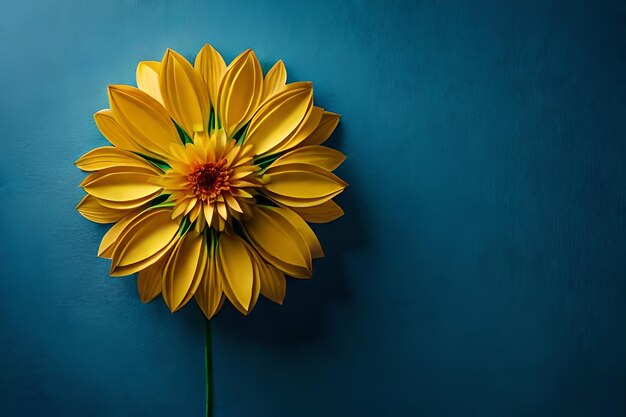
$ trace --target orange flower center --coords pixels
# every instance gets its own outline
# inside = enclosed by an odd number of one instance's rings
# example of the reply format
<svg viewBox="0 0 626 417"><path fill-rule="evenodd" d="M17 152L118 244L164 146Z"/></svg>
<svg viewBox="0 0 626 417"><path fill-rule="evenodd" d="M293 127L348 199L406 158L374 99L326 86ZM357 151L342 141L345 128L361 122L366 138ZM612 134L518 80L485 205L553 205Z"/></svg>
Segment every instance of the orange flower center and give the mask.
<svg viewBox="0 0 626 417"><path fill-rule="evenodd" d="M188 176L188 180L191 185L193 191L197 197L204 201L213 203L222 192L230 189L229 177L231 172L225 166L227 162L226 159L222 159L216 163L207 162L205 163L194 163L194 170Z"/></svg>

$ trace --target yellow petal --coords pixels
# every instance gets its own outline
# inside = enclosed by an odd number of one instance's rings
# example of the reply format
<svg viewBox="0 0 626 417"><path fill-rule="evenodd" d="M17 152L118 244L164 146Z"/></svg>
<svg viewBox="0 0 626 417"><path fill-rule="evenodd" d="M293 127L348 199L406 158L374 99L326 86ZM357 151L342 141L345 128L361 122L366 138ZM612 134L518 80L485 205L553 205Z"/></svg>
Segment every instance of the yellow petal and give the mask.
<svg viewBox="0 0 626 417"><path fill-rule="evenodd" d="M205 44L198 54L193 67L199 72L207 87L212 108L217 108L217 98L220 81L222 76L226 70L226 66L224 61L220 54L209 44Z"/></svg>
<svg viewBox="0 0 626 417"><path fill-rule="evenodd" d="M298 232L305 240L313 258L320 258L325 256L320 243L315 233L308 225L298 214L286 207L267 207L271 210L285 218Z"/></svg>
<svg viewBox="0 0 626 417"><path fill-rule="evenodd" d="M109 229L105 235L104 235L98 250L98 256L111 259L114 247L118 240L121 234L126 228L131 223L140 216L141 212L137 211L134 211L128 214Z"/></svg>
<svg viewBox="0 0 626 417"><path fill-rule="evenodd" d="M170 144L180 144L180 139L175 126L165 108L156 100L137 88L123 85L110 85L109 90L109 100L114 117L118 124L139 144L144 148L148 149L160 159L168 160Z"/></svg>
<svg viewBox="0 0 626 417"><path fill-rule="evenodd" d="M317 128L305 139L299 144L302 146L315 145L319 145L325 142L330 136L338 125L340 119L340 115L330 112L325 111Z"/></svg>
<svg viewBox="0 0 626 417"><path fill-rule="evenodd" d="M137 263L132 264L123 266L118 265L114 267L112 266L110 271L110 275L115 277L131 275L132 274L137 273L151 266L163 258L166 257L171 250L173 245L176 243L176 239L173 239L168 245L151 257Z"/></svg>
<svg viewBox="0 0 626 417"><path fill-rule="evenodd" d="M223 291L233 304L237 308L244 314L248 314L253 297L254 277L254 269L251 255L246 243L239 237L234 234L228 233L224 233L219 237L217 259L218 273L221 279Z"/></svg>
<svg viewBox="0 0 626 417"><path fill-rule="evenodd" d="M195 294L195 298L197 303L207 318L210 319L216 314L222 300L222 286L217 274L217 268L214 251L211 242L210 244L208 258L202 280Z"/></svg>
<svg viewBox="0 0 626 417"><path fill-rule="evenodd" d="M292 277L299 278L310 278L312 273L311 269L286 263L279 259L273 256L261 248L255 248L264 261L269 265L274 266L282 272Z"/></svg>
<svg viewBox="0 0 626 417"><path fill-rule="evenodd" d="M257 206L253 211L251 219L243 224L246 234L253 246L261 256L281 270L292 276L301 277L309 277L311 273L311 255L307 243L294 226L271 207Z"/></svg>
<svg viewBox="0 0 626 417"><path fill-rule="evenodd" d="M263 76L260 64L256 56L251 50L247 50L237 57L227 68L221 80L218 95L218 114L222 125L228 135L231 136L247 123L257 109L261 99Z"/></svg>
<svg viewBox="0 0 626 417"><path fill-rule="evenodd" d="M131 166L115 166L103 169L96 172L92 172L83 179L79 185L83 187L88 184L107 175L114 173L139 173L156 177L155 172L152 168L141 167Z"/></svg>
<svg viewBox="0 0 626 417"><path fill-rule="evenodd" d="M331 200L313 207L292 207L292 209L302 217L305 221L313 223L328 223L342 216L344 212L338 204Z"/></svg>
<svg viewBox="0 0 626 417"><path fill-rule="evenodd" d="M160 208L145 211L122 231L113 251L112 262L112 272L119 266L122 267L140 263L149 259L154 263L163 255L162 251L169 246L171 242L175 242L179 228L178 222L172 220L170 216L170 210L166 208ZM151 259L157 255L160 255L155 259ZM146 265L140 270L150 265Z"/></svg>
<svg viewBox="0 0 626 417"><path fill-rule="evenodd" d="M190 221L195 222L198 217L200 213L202 210L202 206L200 203L196 203L192 210L188 213Z"/></svg>
<svg viewBox="0 0 626 417"><path fill-rule="evenodd" d="M217 230L221 232L224 231L226 223L224 219L220 216L215 217L218 224L217 225ZM214 219L214 224L211 226L215 228L215 221Z"/></svg>
<svg viewBox="0 0 626 417"><path fill-rule="evenodd" d="M293 209L298 208L306 208L316 206L318 206L327 202L342 192L344 190L340 190L335 193L323 197L317 198L294 198L272 193L268 191L266 191L265 195L275 202L281 205L289 207Z"/></svg>
<svg viewBox="0 0 626 417"><path fill-rule="evenodd" d="M304 164L286 164L276 167L271 167L265 172L270 178L270 182L264 187L272 193L289 197L306 199L321 198L342 191L348 184L327 170L312 165Z"/></svg>
<svg viewBox="0 0 626 417"><path fill-rule="evenodd" d="M240 213L244 213L241 207L236 198L235 198L230 194L226 193L225 192L224 197L226 203L231 209Z"/></svg>
<svg viewBox="0 0 626 417"><path fill-rule="evenodd" d="M104 224L117 222L130 212L127 210L118 210L102 206L97 199L89 195L86 195L77 206L77 209L81 215L91 221Z"/></svg>
<svg viewBox="0 0 626 417"><path fill-rule="evenodd" d="M146 160L131 152L114 147L107 146L93 149L93 150L80 157L74 164L83 171L95 171L117 167L135 167L144 168L152 171L156 174L162 173L162 171Z"/></svg>
<svg viewBox="0 0 626 417"><path fill-rule="evenodd" d="M217 210L217 211L221 218L226 219L227 219L228 215L228 213L227 208L225 203L218 201L216 202Z"/></svg>
<svg viewBox="0 0 626 417"><path fill-rule="evenodd" d="M282 305L286 291L286 279L283 273L271 265L266 265L266 268L260 277L261 283L261 287L260 291L263 296L277 303Z"/></svg>
<svg viewBox="0 0 626 417"><path fill-rule="evenodd" d="M212 223L214 211L215 211L215 205L207 202L203 205L204 217L207 224L209 225Z"/></svg>
<svg viewBox="0 0 626 417"><path fill-rule="evenodd" d="M262 101L266 100L282 90L285 86L287 77L286 69L284 64L282 60L279 60L268 72L264 79L263 88Z"/></svg>
<svg viewBox="0 0 626 417"><path fill-rule="evenodd" d="M173 312L185 305L194 294L203 276L206 263L207 251L204 235L189 232L178 242L166 264L163 275L163 282L162 291L163 297L170 310Z"/></svg>
<svg viewBox="0 0 626 417"><path fill-rule="evenodd" d="M86 192L98 198L109 201L118 202L141 199L159 192L162 188L158 185L152 183L151 181L156 175L144 172L133 172L129 170L119 171L113 171L105 170L94 175L91 180L82 185ZM105 174L99 176L100 173Z"/></svg>
<svg viewBox="0 0 626 417"><path fill-rule="evenodd" d="M295 147L301 143L305 139L316 129L320 122L324 112L322 108L316 106L312 106L303 120L293 133L278 147L271 151L271 153L284 151Z"/></svg>
<svg viewBox="0 0 626 417"><path fill-rule="evenodd" d="M209 114L209 98L207 88L200 75L184 57L169 48L163 58L159 75L159 85L165 106L174 120L185 130L190 137L194 137L194 132L202 132L207 130Z"/></svg>
<svg viewBox="0 0 626 417"><path fill-rule="evenodd" d="M291 133L295 131L306 115L312 104L312 87L305 88L289 89L284 91L275 96L263 105L252 119L246 137L246 143L252 145L256 154L260 155L281 144L288 138Z"/></svg>
<svg viewBox="0 0 626 417"><path fill-rule="evenodd" d="M153 193L139 199L134 200L118 201L111 201L103 199L97 199L102 206L117 210L128 210L139 209L146 205L160 194L160 190L159 192Z"/></svg>
<svg viewBox="0 0 626 417"><path fill-rule="evenodd" d="M345 160L346 156L340 152L334 149L322 146L313 146L299 147L286 153L273 162L271 166L275 167L287 164L296 163L311 164L325 169L331 171L335 169Z"/></svg>
<svg viewBox="0 0 626 417"><path fill-rule="evenodd" d="M146 303L152 300L161 293L163 277L163 270L168 256L163 256L159 261L138 273L137 284L138 292L142 303Z"/></svg>
<svg viewBox="0 0 626 417"><path fill-rule="evenodd" d="M116 121L111 110L108 109L102 110L94 114L94 119L98 128L105 138L116 147L122 149L143 154L148 156L157 157L157 155L152 153L138 144Z"/></svg>
<svg viewBox="0 0 626 417"><path fill-rule="evenodd" d="M248 248L253 265L253 279L252 296L248 312L252 310L255 306L258 300L260 294L261 282L261 276L267 265L263 259L260 256L250 245L246 243L246 247Z"/></svg>
<svg viewBox="0 0 626 417"><path fill-rule="evenodd" d="M138 88L145 92L162 104L164 103L159 86L159 82L160 62L154 61L142 61L138 63L136 74L136 79Z"/></svg>

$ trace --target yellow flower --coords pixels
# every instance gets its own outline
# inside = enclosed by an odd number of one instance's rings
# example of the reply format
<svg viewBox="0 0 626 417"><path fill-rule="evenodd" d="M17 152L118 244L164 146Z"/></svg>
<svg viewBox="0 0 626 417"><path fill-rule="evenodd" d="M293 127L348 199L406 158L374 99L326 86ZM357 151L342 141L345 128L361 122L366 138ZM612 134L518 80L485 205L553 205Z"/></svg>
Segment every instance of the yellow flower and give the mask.
<svg viewBox="0 0 626 417"><path fill-rule="evenodd" d="M112 145L94 149L81 157L75 164L89 174L81 184L87 194L76 208L85 218L98 223L115 223L103 238L97 255L111 259L111 276L138 274L138 288L141 300L146 303L161 294L171 311L178 310L194 297L205 315L210 318L217 312L226 297L242 313L249 314L261 295L282 304L286 289L285 275L308 279L312 273L312 259L324 256L319 241L307 222L324 223L338 218L344 212L332 199L348 185L332 173L346 158L341 152L322 146L339 123L339 116L314 105L312 84L306 82L286 83L286 66L279 60L264 77L257 57L250 49L242 53L227 66L218 52L209 45L204 45L193 65L175 51L168 50L161 61L140 61L136 72L138 88L124 85L108 86L110 108L96 113L94 117L99 129Z"/></svg>

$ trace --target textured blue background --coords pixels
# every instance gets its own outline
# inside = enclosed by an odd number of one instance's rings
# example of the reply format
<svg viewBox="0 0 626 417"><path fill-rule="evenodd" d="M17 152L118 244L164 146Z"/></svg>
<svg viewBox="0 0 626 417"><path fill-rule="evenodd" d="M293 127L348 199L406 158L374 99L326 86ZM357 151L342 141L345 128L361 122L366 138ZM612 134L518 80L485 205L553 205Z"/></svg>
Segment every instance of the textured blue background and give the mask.
<svg viewBox="0 0 626 417"><path fill-rule="evenodd" d="M92 113L107 106L105 84L132 83L137 61L160 58L168 46L190 57L207 41L230 59L249 46L266 65L282 57L292 80L313 80L319 104L344 115L332 143L350 156L338 173L352 184L340 200L348 214L338 222L317 228L329 256L315 264L315 280L290 282L284 308L264 302L246 319L227 306L214 322L215 416L625 416L626 412L626 14L625 4L588 2L354 2L316 1L301 5L284 2L46 1L4 1L0 8L0 217L0 416L202 416L204 412L203 317L194 305L172 316L161 301L144 306L137 299L134 278L107 279L108 262L95 258L98 243L106 228L85 221L73 209L83 193L76 186L83 176L71 163L85 151L105 143L92 122Z"/></svg>

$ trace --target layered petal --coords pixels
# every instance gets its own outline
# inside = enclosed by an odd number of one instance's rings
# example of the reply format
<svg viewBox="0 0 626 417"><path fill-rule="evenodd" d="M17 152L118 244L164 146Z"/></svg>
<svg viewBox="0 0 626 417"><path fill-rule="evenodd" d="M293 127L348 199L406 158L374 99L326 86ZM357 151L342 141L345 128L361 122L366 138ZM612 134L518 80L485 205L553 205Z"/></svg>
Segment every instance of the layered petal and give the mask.
<svg viewBox="0 0 626 417"><path fill-rule="evenodd" d="M208 129L209 109L209 94L207 88L200 75L184 57L169 48L162 59L159 77L159 85L165 106L172 117L187 133L192 138L196 132L204 132Z"/></svg>
<svg viewBox="0 0 626 417"><path fill-rule="evenodd" d="M257 302L260 295L261 282L261 278L264 273L267 264L253 248L247 243L245 243L250 255L253 265L253 280L252 297L248 311L249 313L255 307Z"/></svg>
<svg viewBox="0 0 626 417"><path fill-rule="evenodd" d="M149 149L158 159L168 160L170 144L176 144L180 142L178 132L167 111L159 102L144 92L134 87L122 85L110 85L109 90L109 99L114 118L121 127L139 144L145 149Z"/></svg>
<svg viewBox="0 0 626 417"><path fill-rule="evenodd" d="M319 124L323 115L324 110L322 108L315 106L311 106L305 117L296 129L287 139L283 141L279 147L272 151L272 153L288 150L297 146L313 132Z"/></svg>
<svg viewBox="0 0 626 417"><path fill-rule="evenodd" d="M263 88L262 101L264 101L278 93L284 89L286 83L287 77L286 69L284 64L282 60L280 60L269 70L264 79Z"/></svg>
<svg viewBox="0 0 626 417"><path fill-rule="evenodd" d="M258 296L260 289L260 282L255 274L255 264L251 250L246 242L235 234L225 233L220 236L218 244L217 259L218 274L220 278L223 290L226 295L234 306L244 314L247 314L253 306L253 302Z"/></svg>
<svg viewBox="0 0 626 417"><path fill-rule="evenodd" d="M284 154L271 164L272 167L276 167L288 164L308 164L323 168L329 171L333 171L335 169L345 160L346 156L342 153L334 149L322 146L311 146L299 147Z"/></svg>
<svg viewBox="0 0 626 417"><path fill-rule="evenodd" d="M329 195L323 197L315 198L293 198L282 195L276 194L269 192L265 192L266 196L279 205L288 207L293 209L300 208L307 208L321 205L329 201L338 195L342 192L342 190Z"/></svg>
<svg viewBox="0 0 626 417"><path fill-rule="evenodd" d="M319 145L325 142L331 135L337 126L340 119L340 115L332 112L324 111L320 121L316 129L305 139L299 144L302 146Z"/></svg>
<svg viewBox="0 0 626 417"><path fill-rule="evenodd" d="M223 58L221 56L211 45L205 44L198 54L194 63L194 67L200 74L207 88L211 105L213 108L217 108L217 99L220 82L222 76L226 70L226 65Z"/></svg>
<svg viewBox="0 0 626 417"><path fill-rule="evenodd" d="M114 202L141 201L157 194L162 190L161 186L157 185L152 182L157 176L152 170L148 169L133 167L115 167L102 170L88 176L81 184L87 193L99 199Z"/></svg>
<svg viewBox="0 0 626 417"><path fill-rule="evenodd" d="M105 207L118 210L134 210L139 209L148 205L155 198L161 193L159 192L137 199L133 200L117 201L111 201L103 199L97 199L100 204Z"/></svg>
<svg viewBox="0 0 626 417"><path fill-rule="evenodd" d="M169 251L178 239L179 224L171 219L170 210L163 208L158 208L145 211L132 221L120 234L113 249L111 271L112 276L128 275L139 271L153 264Z"/></svg>
<svg viewBox="0 0 626 417"><path fill-rule="evenodd" d="M312 86L307 83L299 83L297 87L291 86L275 96L264 104L261 107L252 119L246 137L246 143L253 145L256 155L261 155L281 145L299 126L312 106Z"/></svg>
<svg viewBox="0 0 626 417"><path fill-rule="evenodd" d="M202 279L199 286L196 291L195 298L197 303L207 318L207 319L211 319L219 309L223 296L222 284L218 277L217 266L215 256L215 249L213 244L209 242L208 249L208 254L207 261Z"/></svg>
<svg viewBox="0 0 626 417"><path fill-rule="evenodd" d="M284 274L273 266L267 264L264 272L261 276L261 294L272 301L282 305L286 292L286 279Z"/></svg>
<svg viewBox="0 0 626 417"><path fill-rule="evenodd" d="M133 221L139 217L142 212L143 211L137 210L128 214L121 219L107 231L102 240L98 250L98 256L109 259L112 257L115 246L121 234Z"/></svg>
<svg viewBox="0 0 626 417"><path fill-rule="evenodd" d="M80 214L87 219L96 223L104 224L117 222L128 214L132 210L120 210L111 208L101 205L97 199L90 195L86 195L76 207Z"/></svg>
<svg viewBox="0 0 626 417"><path fill-rule="evenodd" d="M222 125L229 137L233 135L248 122L256 110L260 102L263 89L263 76L260 64L254 52L247 50L237 57L228 67L221 80L218 95L218 115Z"/></svg>
<svg viewBox="0 0 626 417"><path fill-rule="evenodd" d="M305 221L312 223L328 223L344 215L344 212L339 205L332 200L329 200L319 205L308 207L292 207L292 210L299 214Z"/></svg>
<svg viewBox="0 0 626 417"><path fill-rule="evenodd" d="M258 206L253 209L252 217L247 221L243 223L244 230L254 248L265 260L287 274L296 277L302 278L311 277L311 254L307 243L295 227L279 213L277 208L262 206Z"/></svg>
<svg viewBox="0 0 626 417"><path fill-rule="evenodd" d="M146 160L131 152L114 147L106 147L96 148L80 157L74 164L83 171L95 171L120 167L134 167L147 169L157 174L163 173L160 169Z"/></svg>
<svg viewBox="0 0 626 417"><path fill-rule="evenodd" d="M342 191L348 184L327 170L308 164L295 164L287 164L269 168L266 173L270 180L265 186L266 190L273 195L283 196L289 199L300 200L320 200L320 203L329 196L333 196Z"/></svg>
<svg viewBox="0 0 626 417"><path fill-rule="evenodd" d="M158 296L162 292L163 270L168 256L164 255L159 261L143 270L139 271L137 278L137 287L141 302L145 303L149 302Z"/></svg>
<svg viewBox="0 0 626 417"><path fill-rule="evenodd" d="M163 273L163 282L162 291L163 297L170 310L174 312L186 304L194 294L203 277L207 261L207 248L203 233L199 234L192 232L188 232L178 242L172 252L165 266Z"/></svg>
<svg viewBox="0 0 626 417"><path fill-rule="evenodd" d="M140 61L136 70L136 79L138 88L146 93L162 104L164 103L160 90L159 83L160 62L154 61Z"/></svg>
<svg viewBox="0 0 626 417"><path fill-rule="evenodd" d="M320 258L325 256L320 243L316 235L309 225L296 213L288 208L284 207L277 208L273 208L275 213L281 216L293 226L304 239L313 258Z"/></svg>
<svg viewBox="0 0 626 417"><path fill-rule="evenodd" d="M121 127L115 119L111 110L109 109L105 109L94 114L94 119L99 130L111 144L118 148L143 154L151 157L158 158L158 155L143 147L135 141L135 139Z"/></svg>

